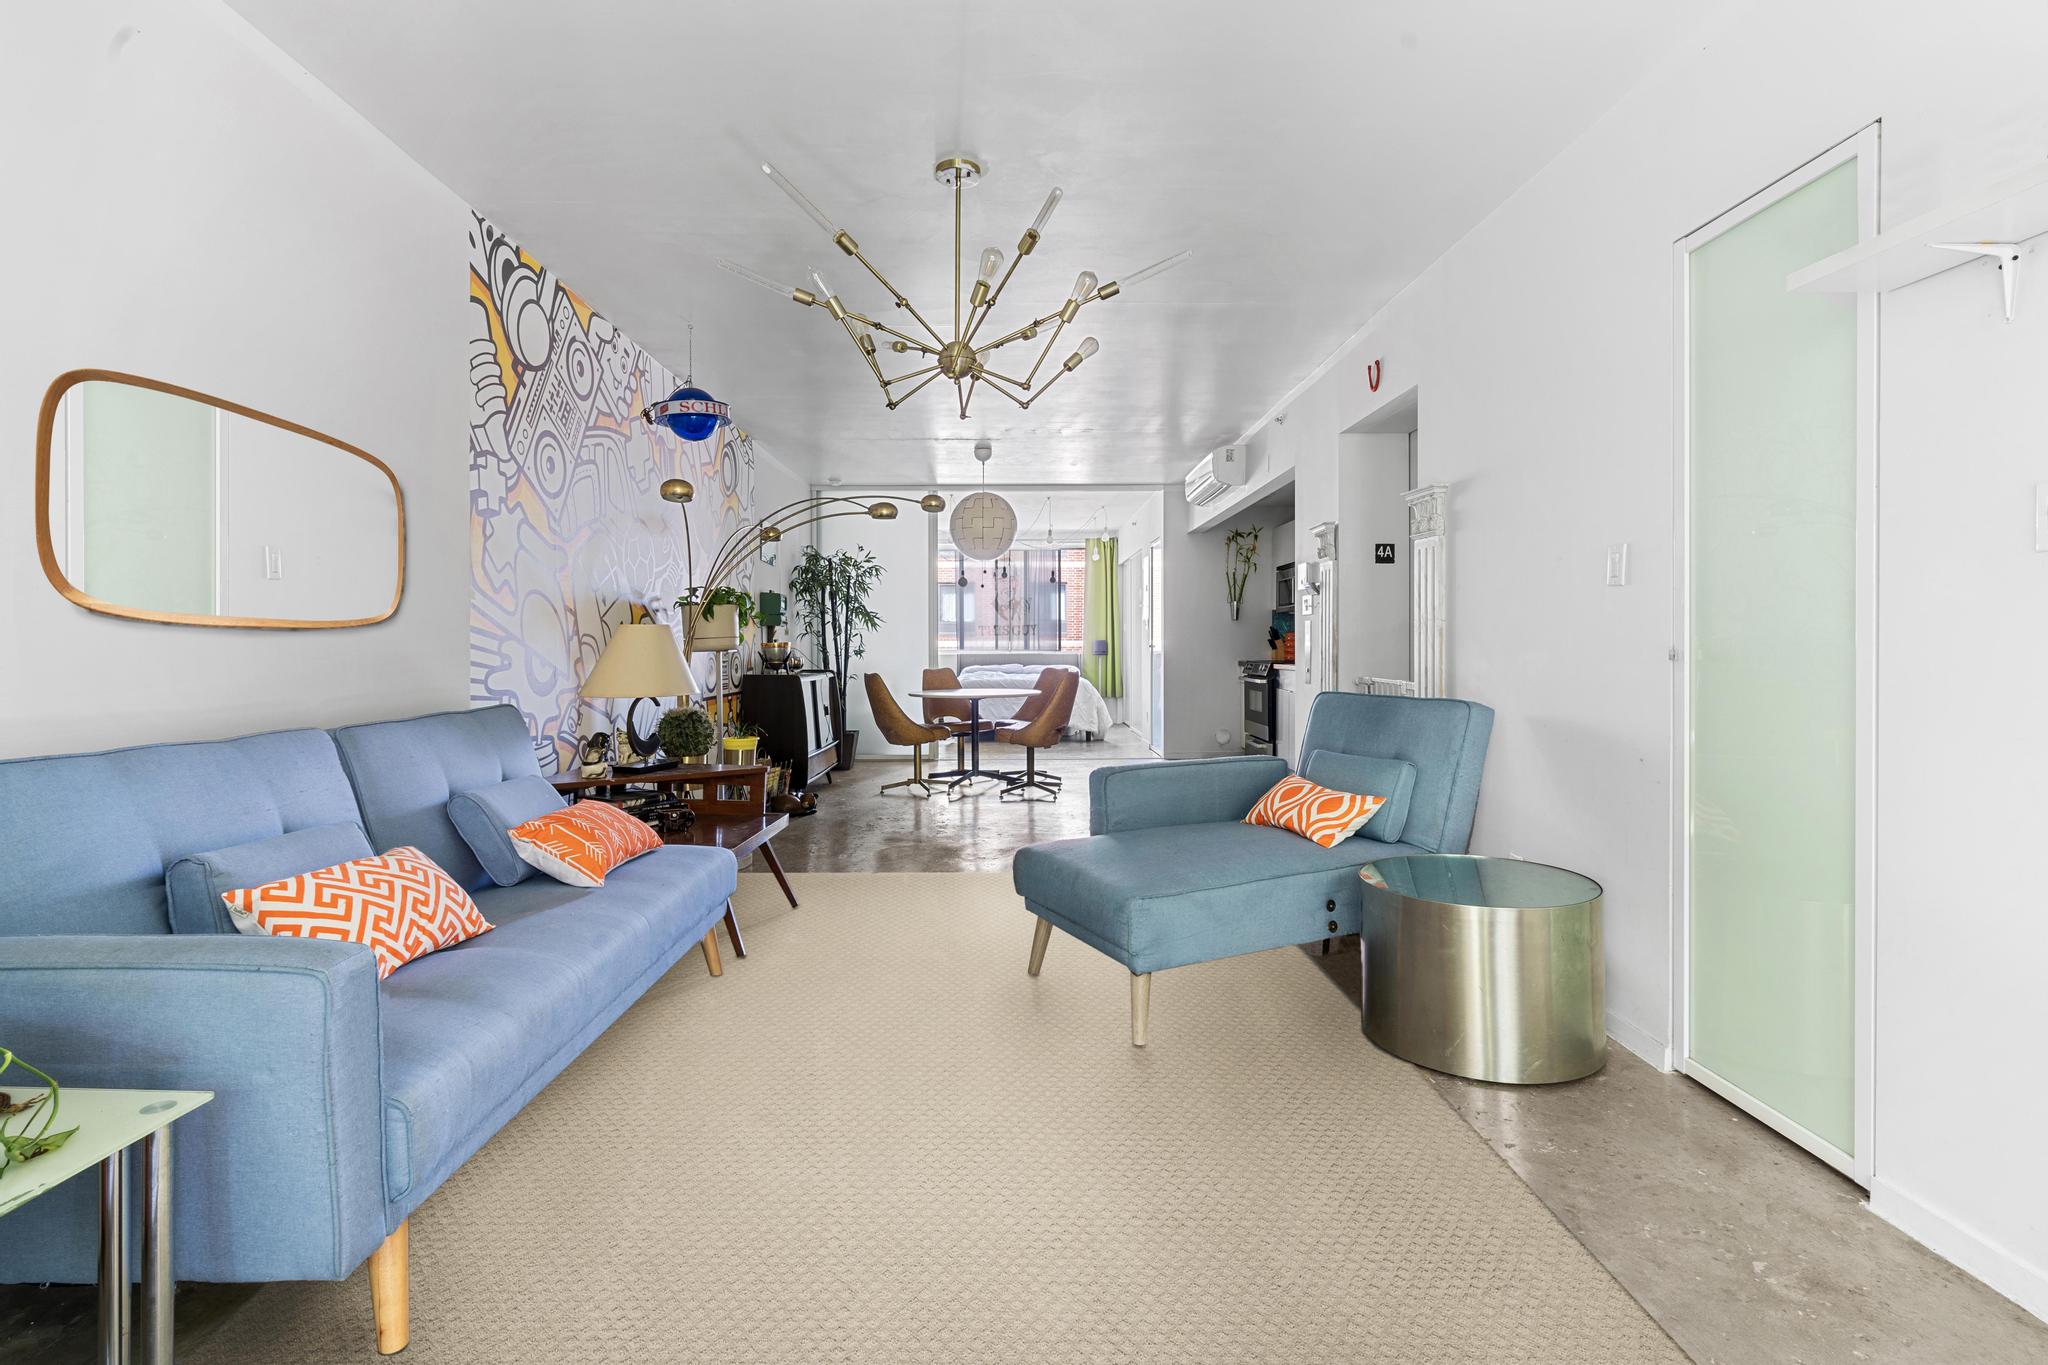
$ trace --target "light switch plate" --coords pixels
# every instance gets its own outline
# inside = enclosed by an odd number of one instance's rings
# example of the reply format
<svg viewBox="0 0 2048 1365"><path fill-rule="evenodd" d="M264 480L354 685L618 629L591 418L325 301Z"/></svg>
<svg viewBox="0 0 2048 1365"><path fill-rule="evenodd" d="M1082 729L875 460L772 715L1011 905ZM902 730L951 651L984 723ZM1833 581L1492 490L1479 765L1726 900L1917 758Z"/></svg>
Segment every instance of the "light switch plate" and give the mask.
<svg viewBox="0 0 2048 1365"><path fill-rule="evenodd" d="M281 552L277 547L265 546L264 550L265 580L282 580Z"/></svg>
<svg viewBox="0 0 2048 1365"><path fill-rule="evenodd" d="M2036 483L2034 502L2034 519L2035 551L2040 552L2048 552L2048 482Z"/></svg>
<svg viewBox="0 0 2048 1365"><path fill-rule="evenodd" d="M1628 579L1628 543L1609 546L1606 553L1605 582L1607 586L1626 586Z"/></svg>

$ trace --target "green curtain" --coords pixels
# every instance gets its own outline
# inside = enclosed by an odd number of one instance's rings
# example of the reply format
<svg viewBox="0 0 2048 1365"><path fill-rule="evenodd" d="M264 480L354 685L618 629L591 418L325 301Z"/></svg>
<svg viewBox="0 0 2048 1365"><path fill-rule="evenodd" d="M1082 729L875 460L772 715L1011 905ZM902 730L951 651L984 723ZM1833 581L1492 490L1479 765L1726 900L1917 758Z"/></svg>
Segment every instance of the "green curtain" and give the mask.
<svg viewBox="0 0 2048 1365"><path fill-rule="evenodd" d="M1121 611L1118 589L1116 538L1087 539L1086 548L1084 635L1082 643L1082 673L1106 699L1123 696L1121 661Z"/></svg>

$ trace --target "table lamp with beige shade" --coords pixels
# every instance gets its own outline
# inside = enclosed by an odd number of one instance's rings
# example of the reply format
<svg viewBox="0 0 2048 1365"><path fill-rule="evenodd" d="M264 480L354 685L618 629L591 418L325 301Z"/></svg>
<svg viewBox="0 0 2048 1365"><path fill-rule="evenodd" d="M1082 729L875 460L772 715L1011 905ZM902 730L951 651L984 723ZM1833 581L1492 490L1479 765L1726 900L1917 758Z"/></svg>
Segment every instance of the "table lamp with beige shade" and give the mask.
<svg viewBox="0 0 2048 1365"><path fill-rule="evenodd" d="M580 688L583 697L597 699L631 699L625 727L635 753L654 753L656 745L654 722L643 731L636 721L641 705L662 697L693 698L701 694L700 686L683 660L670 626L649 621L625 624L613 630L593 670ZM616 771L642 771L664 766L658 762L616 766Z"/></svg>

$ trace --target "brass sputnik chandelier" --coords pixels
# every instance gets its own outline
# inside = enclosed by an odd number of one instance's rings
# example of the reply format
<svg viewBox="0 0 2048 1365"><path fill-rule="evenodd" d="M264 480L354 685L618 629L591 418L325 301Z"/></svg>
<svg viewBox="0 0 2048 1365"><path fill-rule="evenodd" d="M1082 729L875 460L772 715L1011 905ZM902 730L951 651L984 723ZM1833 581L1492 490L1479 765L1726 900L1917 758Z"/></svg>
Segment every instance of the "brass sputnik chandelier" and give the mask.
<svg viewBox="0 0 2048 1365"><path fill-rule="evenodd" d="M1067 299L1057 309L985 342L977 339L1019 263L1034 250L1063 190L1054 187L1030 227L1023 234L1005 271L1003 252L992 246L982 251L972 290L963 295L963 198L965 190L979 181L983 168L972 158L954 155L936 163L933 177L954 192L954 283L951 340L941 336L910 301L868 260L853 237L827 217L791 180L766 162L760 169L849 257L857 261L880 283L923 336L887 325L846 307L815 268L809 273L814 288L788 287L733 261L720 259L720 267L807 307L824 307L854 342L884 393L886 406L892 411L926 386L942 378L954 383L960 418L966 420L975 389L986 385L1024 410L1099 350L1096 337L1086 336L1043 384L1033 389L1038 374L1083 306L1110 298L1191 258L1186 250L1118 280L1100 282L1091 270L1080 273ZM1048 328L1050 333L1029 369L1020 377L996 368L996 352L1017 342L1033 342ZM887 335L889 351L900 356L914 353L931 363L894 377L884 375L875 332Z"/></svg>

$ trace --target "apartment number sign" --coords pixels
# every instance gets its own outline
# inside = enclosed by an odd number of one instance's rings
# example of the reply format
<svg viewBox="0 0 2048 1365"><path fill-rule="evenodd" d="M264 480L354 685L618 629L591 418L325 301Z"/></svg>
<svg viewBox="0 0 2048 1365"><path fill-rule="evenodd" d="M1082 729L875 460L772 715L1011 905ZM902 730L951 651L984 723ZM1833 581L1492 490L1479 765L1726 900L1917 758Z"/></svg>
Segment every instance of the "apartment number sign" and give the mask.
<svg viewBox="0 0 2048 1365"><path fill-rule="evenodd" d="M1395 562L1395 544L1388 542L1375 543L1374 563L1379 564L1391 564Z"/></svg>

